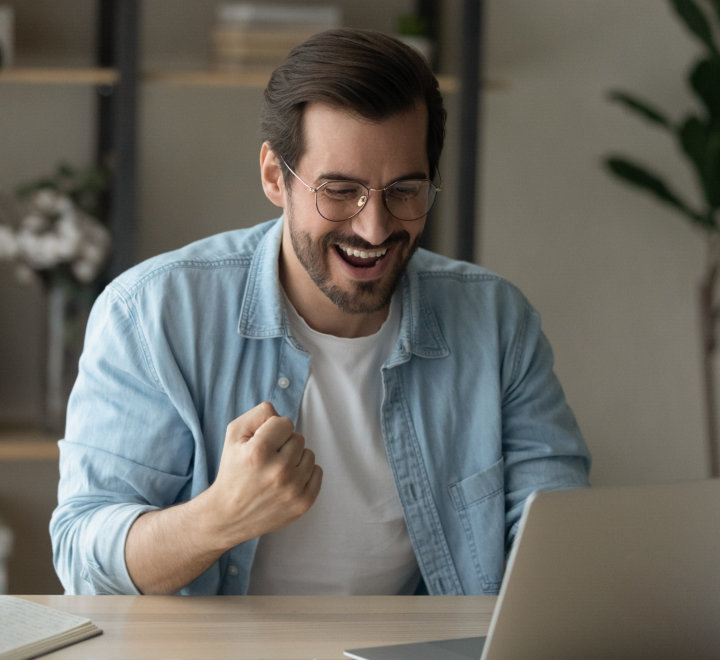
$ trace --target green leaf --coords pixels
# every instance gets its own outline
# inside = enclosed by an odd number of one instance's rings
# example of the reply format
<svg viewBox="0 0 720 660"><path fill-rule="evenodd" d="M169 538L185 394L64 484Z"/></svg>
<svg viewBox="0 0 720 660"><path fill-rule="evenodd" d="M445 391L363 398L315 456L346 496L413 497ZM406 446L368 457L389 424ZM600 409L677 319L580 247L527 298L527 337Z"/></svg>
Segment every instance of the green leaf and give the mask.
<svg viewBox="0 0 720 660"><path fill-rule="evenodd" d="M611 101L619 103L628 109L640 115L647 120L660 125L668 129L672 130L672 122L660 111L653 107L648 103L629 93L620 91L613 91L608 95Z"/></svg>
<svg viewBox="0 0 720 660"><path fill-rule="evenodd" d="M682 149L694 166L701 187L709 207L716 209L720 208L720 126L713 126L694 116L690 116L684 121L678 134Z"/></svg>
<svg viewBox="0 0 720 660"><path fill-rule="evenodd" d="M642 165L634 163L626 158L618 157L611 157L606 159L605 163L611 173L623 181L650 193L661 201L670 205L685 215L693 222L708 227L710 222L706 216L695 211L686 203L658 176Z"/></svg>
<svg viewBox="0 0 720 660"><path fill-rule="evenodd" d="M693 0L670 0L670 3L678 15L683 21L690 31L702 41L712 53L716 54L719 52L714 40L713 35L712 28L705 14Z"/></svg>
<svg viewBox="0 0 720 660"><path fill-rule="evenodd" d="M62 162L57 166L56 174L59 179L63 178L72 180L76 175L77 171L73 167L66 163Z"/></svg>
<svg viewBox="0 0 720 660"><path fill-rule="evenodd" d="M717 20L719 20L720 22L720 0L708 0L709 4L711 5L715 12Z"/></svg>
<svg viewBox="0 0 720 660"><path fill-rule="evenodd" d="M689 76L690 83L697 96L701 99L705 106L709 115L710 122L714 124L720 124L720 56L713 56L699 61L693 69Z"/></svg>
<svg viewBox="0 0 720 660"><path fill-rule="evenodd" d="M16 190L16 195L22 199L28 198L41 189L50 189L57 190L58 188L56 181L52 178L42 178L37 181L19 186Z"/></svg>

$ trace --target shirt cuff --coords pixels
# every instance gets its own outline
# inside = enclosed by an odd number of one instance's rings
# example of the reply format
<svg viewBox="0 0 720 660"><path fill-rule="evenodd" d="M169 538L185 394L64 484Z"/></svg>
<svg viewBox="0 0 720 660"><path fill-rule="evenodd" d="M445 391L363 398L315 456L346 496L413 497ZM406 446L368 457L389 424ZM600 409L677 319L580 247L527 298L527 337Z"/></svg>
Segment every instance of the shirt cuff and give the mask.
<svg viewBox="0 0 720 660"><path fill-rule="evenodd" d="M130 527L140 515L159 508L149 505L127 504L107 505L96 511L88 525L86 538L94 538L94 543L88 544L84 564L81 569L81 576L88 585L92 594L116 594L137 595L141 594L130 577L125 560L125 543Z"/></svg>

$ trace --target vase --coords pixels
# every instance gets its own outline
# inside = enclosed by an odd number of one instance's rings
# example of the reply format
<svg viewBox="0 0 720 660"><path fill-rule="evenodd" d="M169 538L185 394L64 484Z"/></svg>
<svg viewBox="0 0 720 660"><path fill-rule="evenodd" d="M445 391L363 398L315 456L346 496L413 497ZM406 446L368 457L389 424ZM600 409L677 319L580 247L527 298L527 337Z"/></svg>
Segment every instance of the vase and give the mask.
<svg viewBox="0 0 720 660"><path fill-rule="evenodd" d="M51 434L60 436L64 432L68 399L78 372L78 364L82 348L85 329L91 304L91 293L71 282L58 281L48 285L46 291L46 351L44 367L44 430Z"/></svg>

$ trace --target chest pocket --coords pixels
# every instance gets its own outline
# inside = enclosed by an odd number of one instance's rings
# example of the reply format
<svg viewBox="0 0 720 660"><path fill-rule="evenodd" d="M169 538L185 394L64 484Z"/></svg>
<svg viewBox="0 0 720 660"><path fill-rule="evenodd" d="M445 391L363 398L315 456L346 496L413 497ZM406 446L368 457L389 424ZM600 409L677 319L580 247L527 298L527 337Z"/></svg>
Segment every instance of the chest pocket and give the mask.
<svg viewBox="0 0 720 660"><path fill-rule="evenodd" d="M502 581L505 549L504 462L502 458L490 467L454 483L449 486L449 493L465 534L473 563L481 579L484 589L489 592L499 590Z"/></svg>

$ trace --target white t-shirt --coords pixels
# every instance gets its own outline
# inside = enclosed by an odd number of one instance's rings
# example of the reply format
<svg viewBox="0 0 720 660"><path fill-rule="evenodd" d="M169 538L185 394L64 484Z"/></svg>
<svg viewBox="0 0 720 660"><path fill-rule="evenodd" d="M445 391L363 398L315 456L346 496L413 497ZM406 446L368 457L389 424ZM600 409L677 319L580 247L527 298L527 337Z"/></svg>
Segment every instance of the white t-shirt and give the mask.
<svg viewBox="0 0 720 660"><path fill-rule="evenodd" d="M306 514L288 526L261 537L251 573L249 591L253 594L412 594L419 583L419 573L381 434L380 415L383 388L380 369L397 337L400 313L399 294L395 294L387 319L378 332L368 337L341 338L316 332L307 325L286 299L286 304L294 336L311 355L310 371L296 428L304 435L307 447L315 451L317 463L323 468L323 483L316 502Z"/></svg>

